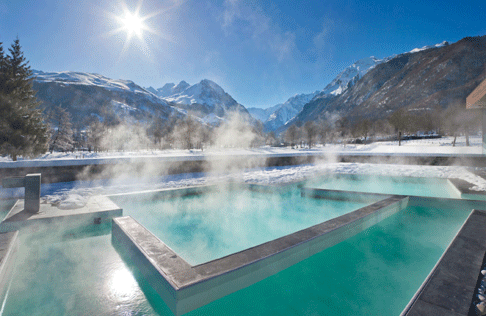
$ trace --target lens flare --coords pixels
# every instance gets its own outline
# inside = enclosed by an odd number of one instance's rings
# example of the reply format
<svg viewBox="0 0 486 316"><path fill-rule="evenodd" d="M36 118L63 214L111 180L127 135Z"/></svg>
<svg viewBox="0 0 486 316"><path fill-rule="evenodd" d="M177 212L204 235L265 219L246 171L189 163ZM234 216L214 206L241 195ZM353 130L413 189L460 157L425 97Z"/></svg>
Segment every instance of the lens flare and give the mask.
<svg viewBox="0 0 486 316"><path fill-rule="evenodd" d="M138 38L142 38L143 32L143 31L147 29L147 27L143 24L144 18L140 17L137 12L133 13L129 12L126 12L124 17L119 19L122 24L125 31L127 32L128 36L135 34Z"/></svg>

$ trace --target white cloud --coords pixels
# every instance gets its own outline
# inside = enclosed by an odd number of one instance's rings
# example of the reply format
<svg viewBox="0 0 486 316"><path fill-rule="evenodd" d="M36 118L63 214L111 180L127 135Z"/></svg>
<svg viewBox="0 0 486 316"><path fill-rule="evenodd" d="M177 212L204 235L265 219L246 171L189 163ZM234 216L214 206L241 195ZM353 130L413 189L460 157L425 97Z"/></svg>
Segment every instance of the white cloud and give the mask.
<svg viewBox="0 0 486 316"><path fill-rule="evenodd" d="M227 36L237 34L252 40L255 45L260 48L268 49L274 53L278 61L281 62L292 57L296 47L295 43L296 37L295 33L289 31L285 32L269 17L255 1L225 0L223 5L224 9L222 16L222 28Z"/></svg>
<svg viewBox="0 0 486 316"><path fill-rule="evenodd" d="M313 40L314 44L317 49L323 49L328 43L330 36L331 31L334 25L333 21L328 19L323 23L321 31L314 36Z"/></svg>

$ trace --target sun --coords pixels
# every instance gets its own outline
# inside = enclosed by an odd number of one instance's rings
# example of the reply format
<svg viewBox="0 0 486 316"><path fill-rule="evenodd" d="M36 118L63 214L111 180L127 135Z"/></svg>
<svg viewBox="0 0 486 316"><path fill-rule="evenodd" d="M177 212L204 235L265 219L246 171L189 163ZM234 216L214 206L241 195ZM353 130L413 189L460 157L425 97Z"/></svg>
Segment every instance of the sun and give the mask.
<svg viewBox="0 0 486 316"><path fill-rule="evenodd" d="M119 60L121 60L122 56L132 47L140 49L146 56L150 56L151 52L148 44L153 42L155 36L169 41L170 39L167 35L153 28L153 24L157 25L156 21L149 21L159 15L166 14L170 10L177 7L176 4L155 10L151 10L142 14L142 4L143 0L139 0L135 8L129 8L125 2L127 0L120 0L120 6L116 11L118 12L106 12L111 21L110 24L111 26L113 21L117 24L115 28L102 35L107 37L114 36L119 37L120 34L126 34L123 47L120 53Z"/></svg>
<svg viewBox="0 0 486 316"><path fill-rule="evenodd" d="M145 19L144 17L140 17L138 12L133 12L126 11L123 17L118 17L118 20L122 26L121 27L127 34L128 38L131 38L134 34L140 39L142 38L144 30L148 30L147 26L143 23Z"/></svg>

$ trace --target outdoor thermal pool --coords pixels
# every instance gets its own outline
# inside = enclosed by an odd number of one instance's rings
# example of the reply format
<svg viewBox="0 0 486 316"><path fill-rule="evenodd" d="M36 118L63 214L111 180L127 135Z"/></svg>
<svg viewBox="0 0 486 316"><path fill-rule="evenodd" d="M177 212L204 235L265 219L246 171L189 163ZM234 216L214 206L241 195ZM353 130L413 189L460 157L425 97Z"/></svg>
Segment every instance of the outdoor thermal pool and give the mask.
<svg viewBox="0 0 486 316"><path fill-rule="evenodd" d="M411 198L405 208L351 237L263 280L192 311L186 315L220 314L225 315L347 315L352 314L399 315L420 286L451 241L473 208L486 208L483 202L476 201ZM84 315L88 314L109 315L172 315L171 311L135 265L117 252L113 246L110 225L95 225L78 231L57 232L55 238L47 233L21 231L20 248L12 281L0 315ZM272 192L251 191L213 192L208 195L194 195L178 198L148 200L148 211L141 208L125 212L141 222L158 229L159 239L175 242L187 243L198 250L197 237L204 240L203 246L210 250L210 256L198 251L193 262L205 262L247 246L260 243L350 212L375 201L332 201L299 196L297 186L287 190ZM236 248L219 237L230 235L232 225L244 232L247 228L253 231L231 241L244 241ZM225 208L225 203L217 203L218 197L229 198L238 213ZM210 227L204 221L204 216L223 224L223 228ZM320 207L334 210L325 216L314 209ZM259 230L264 230L263 239L253 237ZM220 209L212 216L210 205ZM128 198L125 203L136 205L135 200ZM253 208L264 214L252 215ZM164 224L158 225L157 213ZM231 218L221 217L230 212ZM270 223L262 227L261 221ZM256 222L255 228L247 227ZM115 200L125 198L118 195Z"/></svg>
<svg viewBox="0 0 486 316"><path fill-rule="evenodd" d="M245 189L245 186L239 188L233 185L228 187L207 187L207 193L165 198L157 198L157 192L115 195L109 197L124 210L124 216L131 216L159 238L190 264L195 265L219 258L273 240L353 211L377 201L377 197L370 197L367 201L349 200L315 199L301 196L301 189L297 185L258 191L259 185L256 190Z"/></svg>

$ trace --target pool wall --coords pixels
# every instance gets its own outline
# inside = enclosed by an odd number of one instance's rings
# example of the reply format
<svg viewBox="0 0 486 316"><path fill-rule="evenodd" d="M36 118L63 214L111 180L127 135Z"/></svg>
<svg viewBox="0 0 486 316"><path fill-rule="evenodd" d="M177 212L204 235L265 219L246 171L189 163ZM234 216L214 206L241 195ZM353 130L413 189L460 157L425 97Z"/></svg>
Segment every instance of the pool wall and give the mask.
<svg viewBox="0 0 486 316"><path fill-rule="evenodd" d="M301 195L304 197L318 198L327 199L348 201L361 202L372 202L385 199L391 196L390 194L370 193L357 192L340 190L319 189L313 188L301 188Z"/></svg>
<svg viewBox="0 0 486 316"><path fill-rule="evenodd" d="M450 178L452 179L448 179L448 182L453 189L462 199L477 200L486 200L486 195L484 191L476 191L471 189L474 187L474 184L464 180L456 178Z"/></svg>
<svg viewBox="0 0 486 316"><path fill-rule="evenodd" d="M311 227L225 257L194 266L189 265L171 249L144 227L129 216L113 219L112 230L112 242L115 247L128 262L134 265L163 299L176 316L186 313L236 291L251 285L265 278L281 271L366 229L406 207L408 203L408 196L387 196L382 200L352 212Z"/></svg>

